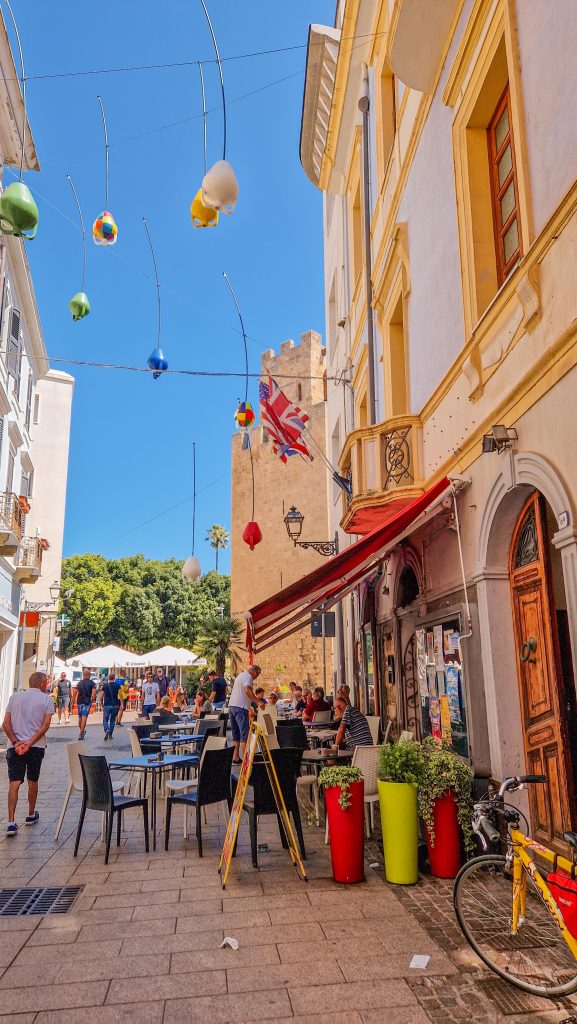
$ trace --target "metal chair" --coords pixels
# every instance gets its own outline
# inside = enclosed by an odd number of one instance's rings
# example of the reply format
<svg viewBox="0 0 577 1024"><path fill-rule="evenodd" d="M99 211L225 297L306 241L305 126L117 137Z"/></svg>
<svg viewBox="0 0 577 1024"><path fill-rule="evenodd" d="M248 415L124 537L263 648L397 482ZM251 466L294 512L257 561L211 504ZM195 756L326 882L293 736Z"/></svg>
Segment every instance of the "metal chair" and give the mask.
<svg viewBox="0 0 577 1024"><path fill-rule="evenodd" d="M379 802L377 779L377 775L380 747L376 746L356 746L351 764L361 769L364 781L364 801L365 823L367 837L370 837L374 828L374 804Z"/></svg>
<svg viewBox="0 0 577 1024"><path fill-rule="evenodd" d="M275 798L269 781L266 764L260 762L254 762L248 786L253 793L244 800L243 809L248 813L253 867L258 868L258 844L257 835L258 819L259 815L277 814L282 845L286 849L288 845L283 826L279 817ZM299 843L302 859L306 859L306 853L297 794L297 780L300 773L302 750L285 748L271 751L271 756L288 813L292 816Z"/></svg>
<svg viewBox="0 0 577 1024"><path fill-rule="evenodd" d="M170 796L167 800L165 828L165 851L168 849L172 808L173 804L184 804L186 813L188 807L194 807L196 811L196 833L199 857L203 857L202 837L201 808L211 804L226 802L230 813L232 804L230 780L232 761L234 751L233 747L219 749L205 749L199 769L197 787L189 792Z"/></svg>
<svg viewBox="0 0 577 1024"><path fill-rule="evenodd" d="M65 814L71 795L74 793L83 794L83 778L79 758L79 754L85 749L83 744L79 742L73 742L65 745L68 762L68 785L61 812L55 832L53 840L57 840L62 826ZM112 783L113 792L123 794L126 783L124 779L118 779ZM104 837L104 821L102 836Z"/></svg>
<svg viewBox="0 0 577 1024"><path fill-rule="evenodd" d="M167 802L171 794L180 794L192 791L198 787L198 778L167 779L165 783L165 790ZM204 757L207 750L223 750L226 746L226 738L205 733L198 768L198 774L200 772ZM183 838L187 839L187 805L184 809ZM206 813L204 810L204 823L207 824Z"/></svg>
<svg viewBox="0 0 577 1024"><path fill-rule="evenodd" d="M379 740L380 724L380 716L366 716L371 733L374 746L377 745Z"/></svg>
<svg viewBox="0 0 577 1024"><path fill-rule="evenodd" d="M122 812L130 807L142 807L143 811L146 852L149 852L148 806L146 797L115 795L107 761L104 756L92 756L79 754L79 758L83 780L83 797L74 850L74 857L77 856L86 810L91 809L103 812L106 816L106 840L105 863L108 864L113 824L114 814L118 814L117 823L117 846L120 846L121 820Z"/></svg>

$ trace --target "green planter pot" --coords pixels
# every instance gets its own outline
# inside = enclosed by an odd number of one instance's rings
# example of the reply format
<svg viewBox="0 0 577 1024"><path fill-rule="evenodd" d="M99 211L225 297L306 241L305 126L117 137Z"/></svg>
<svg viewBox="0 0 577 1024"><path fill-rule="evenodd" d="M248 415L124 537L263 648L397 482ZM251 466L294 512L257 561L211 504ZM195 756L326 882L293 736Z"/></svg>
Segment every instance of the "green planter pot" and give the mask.
<svg viewBox="0 0 577 1024"><path fill-rule="evenodd" d="M415 884L418 880L418 823L417 788L414 784L386 782L379 781L378 786L384 850L385 872L387 880L392 883L406 885Z"/></svg>

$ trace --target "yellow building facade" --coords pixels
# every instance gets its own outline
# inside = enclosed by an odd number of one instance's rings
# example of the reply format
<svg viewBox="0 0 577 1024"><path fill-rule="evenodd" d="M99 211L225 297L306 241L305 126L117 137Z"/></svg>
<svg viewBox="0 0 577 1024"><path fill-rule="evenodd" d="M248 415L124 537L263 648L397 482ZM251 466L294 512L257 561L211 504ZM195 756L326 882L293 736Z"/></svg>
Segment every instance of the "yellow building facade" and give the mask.
<svg viewBox="0 0 577 1024"><path fill-rule="evenodd" d="M500 777L527 769L549 775L548 792L530 807L534 833L563 848L563 830L577 825L577 701L577 458L573 441L577 427L577 179L577 118L572 100L577 78L572 57L577 39L577 23L570 0L543 5L510 0L340 0L334 26L310 26L300 157L307 176L324 195L325 277L328 384L327 406L329 449L351 482L351 496L339 494L333 517L344 548L447 477L447 496L397 544L383 553L381 572L342 602L348 678L360 703L419 736L444 732L480 775Z"/></svg>

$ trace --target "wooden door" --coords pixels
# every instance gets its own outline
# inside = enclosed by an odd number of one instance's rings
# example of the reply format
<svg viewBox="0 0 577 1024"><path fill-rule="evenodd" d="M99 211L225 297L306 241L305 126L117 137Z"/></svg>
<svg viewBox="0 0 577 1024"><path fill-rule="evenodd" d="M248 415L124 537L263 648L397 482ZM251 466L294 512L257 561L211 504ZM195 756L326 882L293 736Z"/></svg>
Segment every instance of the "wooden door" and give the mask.
<svg viewBox="0 0 577 1024"><path fill-rule="evenodd" d="M574 820L574 801L571 763L569 755L567 709L560 666L559 643L551 580L549 542L546 527L544 498L536 491L525 504L513 535L510 556L510 575L521 708L527 773L548 775L548 784L529 786L532 834L539 841L561 852L567 852L562 833L572 828Z"/></svg>

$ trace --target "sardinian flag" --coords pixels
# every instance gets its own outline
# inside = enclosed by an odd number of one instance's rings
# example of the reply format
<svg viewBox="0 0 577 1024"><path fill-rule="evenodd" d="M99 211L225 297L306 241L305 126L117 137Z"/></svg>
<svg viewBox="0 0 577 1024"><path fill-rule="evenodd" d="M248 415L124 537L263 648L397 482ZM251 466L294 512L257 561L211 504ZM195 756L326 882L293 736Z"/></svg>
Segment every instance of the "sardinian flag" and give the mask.
<svg viewBox="0 0 577 1024"><path fill-rule="evenodd" d="M269 375L268 382L259 381L259 392L261 420L271 438L274 453L279 455L285 465L289 456L299 454L312 460L312 456L302 438L302 432L309 417L298 407L292 404L274 380Z"/></svg>

